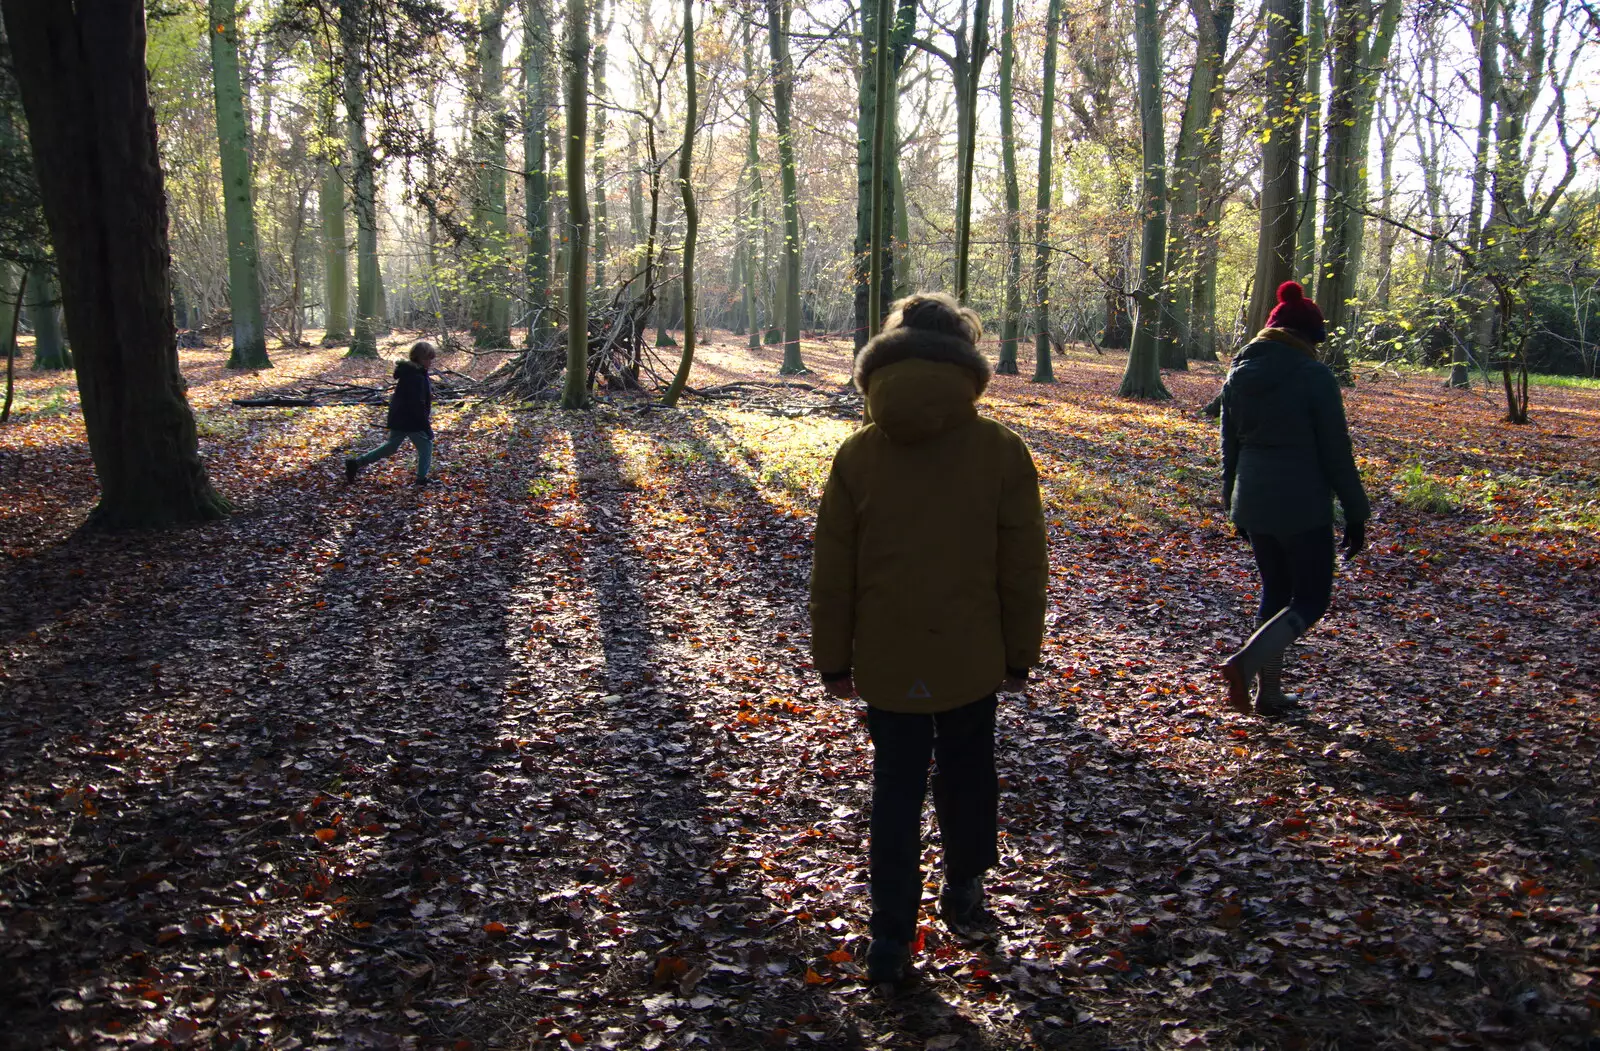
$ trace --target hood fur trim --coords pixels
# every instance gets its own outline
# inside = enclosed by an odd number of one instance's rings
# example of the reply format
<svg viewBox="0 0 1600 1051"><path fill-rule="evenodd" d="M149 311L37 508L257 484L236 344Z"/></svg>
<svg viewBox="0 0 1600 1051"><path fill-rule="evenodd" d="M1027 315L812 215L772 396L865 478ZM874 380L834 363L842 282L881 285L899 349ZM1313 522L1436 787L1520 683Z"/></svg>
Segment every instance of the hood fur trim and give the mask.
<svg viewBox="0 0 1600 1051"><path fill-rule="evenodd" d="M1293 330L1280 327L1268 327L1263 329L1257 334L1252 342L1259 342L1268 341L1280 343L1298 351L1314 359L1318 356L1315 346L1302 335Z"/></svg>
<svg viewBox="0 0 1600 1051"><path fill-rule="evenodd" d="M905 360L916 359L954 364L967 369L974 375L977 396L981 397L991 377L991 368L985 357L971 344L955 336L920 329L898 328L875 337L865 346L856 361L854 371L855 384L863 394L867 393L872 373L879 369Z"/></svg>

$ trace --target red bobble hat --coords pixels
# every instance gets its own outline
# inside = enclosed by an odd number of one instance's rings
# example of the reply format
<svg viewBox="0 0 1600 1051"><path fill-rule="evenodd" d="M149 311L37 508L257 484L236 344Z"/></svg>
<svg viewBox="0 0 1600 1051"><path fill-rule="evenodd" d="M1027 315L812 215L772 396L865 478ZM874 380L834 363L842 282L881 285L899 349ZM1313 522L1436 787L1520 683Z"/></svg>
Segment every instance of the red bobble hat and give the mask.
<svg viewBox="0 0 1600 1051"><path fill-rule="evenodd" d="M1289 329L1315 343L1324 341L1327 335L1323 314L1315 302L1305 296L1303 287L1296 281L1286 281L1277 288L1277 303L1266 319L1266 327Z"/></svg>

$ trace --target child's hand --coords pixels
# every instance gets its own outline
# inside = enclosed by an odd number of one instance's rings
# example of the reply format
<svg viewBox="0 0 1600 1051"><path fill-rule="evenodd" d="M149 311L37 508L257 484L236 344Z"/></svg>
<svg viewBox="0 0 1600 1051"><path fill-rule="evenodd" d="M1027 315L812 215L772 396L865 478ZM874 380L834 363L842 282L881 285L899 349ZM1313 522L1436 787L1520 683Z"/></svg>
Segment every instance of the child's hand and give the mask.
<svg viewBox="0 0 1600 1051"><path fill-rule="evenodd" d="M824 682L824 688L830 696L840 699L850 699L857 696L853 678L849 676L845 678Z"/></svg>

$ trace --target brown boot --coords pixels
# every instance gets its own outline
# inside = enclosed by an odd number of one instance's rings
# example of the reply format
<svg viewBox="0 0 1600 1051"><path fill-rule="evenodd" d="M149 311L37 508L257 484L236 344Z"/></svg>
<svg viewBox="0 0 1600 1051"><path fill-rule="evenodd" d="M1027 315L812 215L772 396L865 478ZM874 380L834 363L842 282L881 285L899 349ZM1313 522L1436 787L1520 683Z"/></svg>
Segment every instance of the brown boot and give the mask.
<svg viewBox="0 0 1600 1051"><path fill-rule="evenodd" d="M1255 714L1256 708L1251 697L1250 682L1268 661L1280 659L1286 647L1307 630L1307 625L1301 616L1290 608L1285 608L1261 626L1240 650L1231 656L1219 669L1228 687L1228 704L1241 714Z"/></svg>

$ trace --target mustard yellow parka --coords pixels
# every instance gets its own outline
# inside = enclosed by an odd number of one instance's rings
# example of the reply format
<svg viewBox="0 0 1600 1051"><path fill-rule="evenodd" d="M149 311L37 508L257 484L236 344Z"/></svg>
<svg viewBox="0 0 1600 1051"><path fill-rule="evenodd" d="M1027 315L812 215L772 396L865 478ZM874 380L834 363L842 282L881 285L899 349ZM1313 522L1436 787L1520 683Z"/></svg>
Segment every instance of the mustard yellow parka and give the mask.
<svg viewBox="0 0 1600 1051"><path fill-rule="evenodd" d="M1048 557L1037 472L1024 441L1003 425L979 415L976 404L991 377L988 363L973 345L955 336L901 327L882 334L867 345L856 361L856 383L866 394L871 420L837 449L816 524L810 599L813 665L824 675L852 672L858 693L874 707L898 712L935 713L968 704L992 693L1008 673L1020 675L1038 661L1043 633Z"/></svg>

